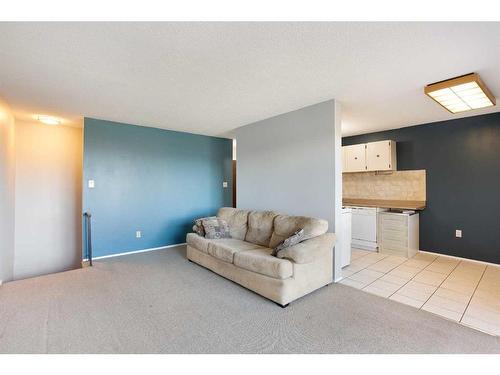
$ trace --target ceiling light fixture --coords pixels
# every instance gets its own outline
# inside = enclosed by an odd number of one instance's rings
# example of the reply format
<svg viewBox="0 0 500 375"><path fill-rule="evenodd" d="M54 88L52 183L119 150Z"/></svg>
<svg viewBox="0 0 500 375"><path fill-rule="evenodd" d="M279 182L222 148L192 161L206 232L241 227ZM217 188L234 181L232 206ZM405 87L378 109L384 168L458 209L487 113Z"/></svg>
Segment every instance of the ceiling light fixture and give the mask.
<svg viewBox="0 0 500 375"><path fill-rule="evenodd" d="M40 116L37 116L38 121L39 121L47 125L58 125L62 122L58 119L50 116L38 115Z"/></svg>
<svg viewBox="0 0 500 375"><path fill-rule="evenodd" d="M465 75L427 85L424 89L425 94L437 102L451 113L457 113L496 105L496 99L480 78L478 74L474 73L470 73Z"/></svg>

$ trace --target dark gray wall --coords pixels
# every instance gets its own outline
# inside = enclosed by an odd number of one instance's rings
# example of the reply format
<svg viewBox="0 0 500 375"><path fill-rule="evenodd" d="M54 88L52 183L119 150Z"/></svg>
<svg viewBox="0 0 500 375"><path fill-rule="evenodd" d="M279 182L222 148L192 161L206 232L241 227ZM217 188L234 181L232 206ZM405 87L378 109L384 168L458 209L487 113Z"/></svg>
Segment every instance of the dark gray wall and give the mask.
<svg viewBox="0 0 500 375"><path fill-rule="evenodd" d="M459 119L343 138L342 143L346 145L389 139L397 141L397 158L399 170L425 169L427 173L427 206L420 216L420 249L445 254L496 263L500 262L500 113L491 114ZM463 229L463 238L455 238L455 229Z"/></svg>

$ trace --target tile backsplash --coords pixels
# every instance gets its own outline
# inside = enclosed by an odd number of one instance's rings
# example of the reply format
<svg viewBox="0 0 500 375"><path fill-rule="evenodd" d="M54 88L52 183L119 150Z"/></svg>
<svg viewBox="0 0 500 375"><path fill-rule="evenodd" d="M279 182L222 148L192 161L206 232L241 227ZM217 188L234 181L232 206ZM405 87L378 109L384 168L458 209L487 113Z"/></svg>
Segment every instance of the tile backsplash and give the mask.
<svg viewBox="0 0 500 375"><path fill-rule="evenodd" d="M412 170L410 171L374 172L346 173L343 174L343 198L372 199L403 200L407 200L426 201L426 170Z"/></svg>

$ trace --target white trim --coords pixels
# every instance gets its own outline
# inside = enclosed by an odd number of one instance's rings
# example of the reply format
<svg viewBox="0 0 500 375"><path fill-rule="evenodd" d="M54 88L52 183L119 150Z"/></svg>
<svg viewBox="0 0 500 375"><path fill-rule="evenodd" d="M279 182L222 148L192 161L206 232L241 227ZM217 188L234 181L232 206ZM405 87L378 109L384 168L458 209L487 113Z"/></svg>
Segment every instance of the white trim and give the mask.
<svg viewBox="0 0 500 375"><path fill-rule="evenodd" d="M147 252L160 250L174 247L179 246L186 245L186 243L177 243L179 244L175 244L159 247L154 248L150 248L139 250L133 251L107 255L103 256L95 257L91 258L94 260L109 258L116 257L133 254ZM90 259L86 258L85 258L81 260L83 261L87 261Z"/></svg>
<svg viewBox="0 0 500 375"><path fill-rule="evenodd" d="M342 261L341 249L343 248L343 243L347 239L343 238L342 221L342 156L341 133L342 128L341 123L342 110L341 109L341 105L335 98L334 103L334 172L334 228L332 228L337 237L337 242L334 248L334 260L333 279L338 280L342 279L342 269L341 265Z"/></svg>
<svg viewBox="0 0 500 375"><path fill-rule="evenodd" d="M433 252L429 251L419 250L419 252L434 255L450 258L458 260L464 260L476 263L481 264L498 267L500 267L500 264L498 264L482 261L466 258L449 255L440 253Z"/></svg>

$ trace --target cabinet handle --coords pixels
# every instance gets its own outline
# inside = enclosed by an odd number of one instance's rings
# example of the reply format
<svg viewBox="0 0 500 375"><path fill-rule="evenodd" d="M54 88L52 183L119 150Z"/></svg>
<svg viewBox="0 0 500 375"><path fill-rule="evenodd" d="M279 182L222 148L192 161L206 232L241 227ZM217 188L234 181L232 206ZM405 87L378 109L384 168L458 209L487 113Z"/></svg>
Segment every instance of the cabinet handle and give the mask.
<svg viewBox="0 0 500 375"><path fill-rule="evenodd" d="M379 157L381 155L377 154L376 157Z"/></svg>
<svg viewBox="0 0 500 375"><path fill-rule="evenodd" d="M356 160L359 158L355 157L355 161Z"/></svg>

